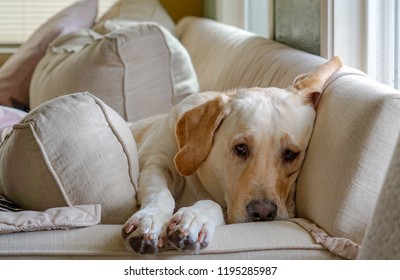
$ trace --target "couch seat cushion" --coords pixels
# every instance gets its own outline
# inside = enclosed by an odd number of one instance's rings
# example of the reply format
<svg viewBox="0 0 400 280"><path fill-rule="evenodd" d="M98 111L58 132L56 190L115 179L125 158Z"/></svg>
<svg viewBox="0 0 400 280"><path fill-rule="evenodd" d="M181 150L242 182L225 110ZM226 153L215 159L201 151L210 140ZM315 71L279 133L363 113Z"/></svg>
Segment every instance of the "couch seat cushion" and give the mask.
<svg viewBox="0 0 400 280"><path fill-rule="evenodd" d="M61 230L44 232L18 233L0 236L0 258L15 258L26 259L30 258L57 259L73 258L78 259L175 259L297 259L330 259L336 257L319 245L315 244L311 236L301 227L290 221L278 221L274 222L268 222L237 224L222 226L217 228L212 242L206 249L202 250L196 255L192 255L173 250L169 250L156 256L143 256L126 251L120 233L122 225L99 225L91 227L65 231Z"/></svg>

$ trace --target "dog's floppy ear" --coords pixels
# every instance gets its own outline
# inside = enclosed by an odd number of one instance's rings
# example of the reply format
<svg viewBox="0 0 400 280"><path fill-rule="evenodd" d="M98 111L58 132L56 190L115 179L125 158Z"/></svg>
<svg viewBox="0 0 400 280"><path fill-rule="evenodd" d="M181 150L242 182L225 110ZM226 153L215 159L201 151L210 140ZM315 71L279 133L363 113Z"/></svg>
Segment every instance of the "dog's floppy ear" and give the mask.
<svg viewBox="0 0 400 280"><path fill-rule="evenodd" d="M182 117L176 122L176 137L179 150L174 159L176 167L179 173L184 176L189 176L193 174L207 157L212 147L214 132L216 131L223 119L228 113L228 111L225 107L226 102L222 96L220 96L207 102L184 113Z"/></svg>
<svg viewBox="0 0 400 280"><path fill-rule="evenodd" d="M302 96L305 104L310 104L316 108L325 83L331 75L339 69L342 65L342 61L340 57L335 56L327 62L317 68L309 73L298 76L295 80L293 86L299 95Z"/></svg>

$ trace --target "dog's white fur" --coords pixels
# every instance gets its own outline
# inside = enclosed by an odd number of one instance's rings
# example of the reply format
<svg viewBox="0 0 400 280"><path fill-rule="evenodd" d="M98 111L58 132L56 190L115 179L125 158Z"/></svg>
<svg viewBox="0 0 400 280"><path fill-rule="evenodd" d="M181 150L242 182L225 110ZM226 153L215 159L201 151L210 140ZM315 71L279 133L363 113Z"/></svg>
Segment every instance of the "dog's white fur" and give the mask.
<svg viewBox="0 0 400 280"><path fill-rule="evenodd" d="M140 208L124 225L122 233L128 247L139 253L154 253L164 250L168 242L179 249L197 251L210 243L216 227L227 222L232 223L262 220L286 219L295 216L294 198L295 183L301 167L312 131L316 113L315 108L325 82L342 64L340 59L336 57L308 74L301 75L295 80L294 85L286 89L270 88L241 89L223 93L217 92L207 92L190 96L174 107L169 114L156 116L130 125L138 147L140 171L137 198Z"/></svg>

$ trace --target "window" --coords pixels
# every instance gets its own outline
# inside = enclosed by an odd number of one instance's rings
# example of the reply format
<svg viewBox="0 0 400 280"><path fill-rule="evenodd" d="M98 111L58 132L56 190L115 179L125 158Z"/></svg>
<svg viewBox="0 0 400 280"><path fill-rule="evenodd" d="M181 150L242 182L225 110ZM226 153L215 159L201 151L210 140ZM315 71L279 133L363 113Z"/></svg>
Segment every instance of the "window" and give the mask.
<svg viewBox="0 0 400 280"><path fill-rule="evenodd" d="M320 56L327 58L337 55L342 57L346 65L356 68L368 74L371 78L388 85L400 89L400 0L320 0ZM269 38L274 39L274 19L273 0L216 0L216 19L222 22L233 25Z"/></svg>
<svg viewBox="0 0 400 280"><path fill-rule="evenodd" d="M216 0L216 19L221 22L232 25L268 38L273 38L273 0Z"/></svg>
<svg viewBox="0 0 400 280"><path fill-rule="evenodd" d="M366 73L372 78L378 81L393 87L400 88L399 79L399 46L400 42L399 29L399 16L400 16L398 0L355 0L351 1L345 0L322 0L321 11L321 56L328 58L334 55L340 55L344 60L345 64L361 70Z"/></svg>
<svg viewBox="0 0 400 280"><path fill-rule="evenodd" d="M398 9L396 9L397 3L399 1L393 0L379 1L373 0L369 0L367 8L367 25L366 29L367 38L367 42L366 46L367 50L367 58L366 62L367 66L367 73L376 79L384 83L398 88L398 79L396 79L396 68L398 68L396 61L398 61L398 51L396 51L396 45L398 45L398 23L396 24L396 18L398 18Z"/></svg>
<svg viewBox="0 0 400 280"><path fill-rule="evenodd" d="M0 0L0 45L16 45L25 41L40 25L59 11L77 1L78 0ZM99 0L99 14L101 14L109 8L117 0Z"/></svg>

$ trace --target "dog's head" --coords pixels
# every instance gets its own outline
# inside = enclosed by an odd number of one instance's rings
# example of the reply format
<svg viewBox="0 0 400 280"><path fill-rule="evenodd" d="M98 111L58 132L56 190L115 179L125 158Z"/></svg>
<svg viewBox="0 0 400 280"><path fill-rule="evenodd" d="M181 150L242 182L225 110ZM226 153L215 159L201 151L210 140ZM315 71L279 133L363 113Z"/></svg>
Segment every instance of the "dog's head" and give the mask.
<svg viewBox="0 0 400 280"><path fill-rule="evenodd" d="M228 223L254 221L266 221L293 217L295 213L294 201L295 185L313 129L316 113L315 109L326 80L342 65L340 58L335 57L312 72L300 76L295 79L294 84L286 89L270 88L257 88L243 89L225 93L183 114L176 124L176 134L179 150L175 157L176 168L183 176L189 176L196 172L203 185L216 201L227 208Z"/></svg>

